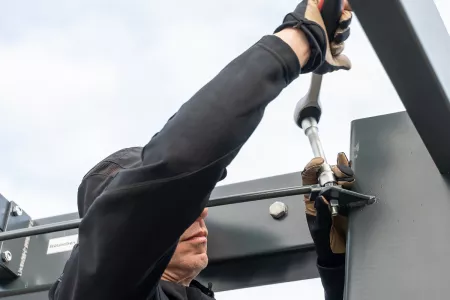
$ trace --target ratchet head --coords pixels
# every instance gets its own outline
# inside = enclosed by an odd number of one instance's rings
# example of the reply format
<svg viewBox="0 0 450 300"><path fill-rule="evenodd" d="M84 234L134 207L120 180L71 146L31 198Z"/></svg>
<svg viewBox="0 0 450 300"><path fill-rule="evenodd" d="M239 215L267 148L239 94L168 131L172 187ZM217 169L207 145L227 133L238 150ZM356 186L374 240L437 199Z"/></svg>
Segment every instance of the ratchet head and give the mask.
<svg viewBox="0 0 450 300"><path fill-rule="evenodd" d="M322 111L321 106L319 99L320 90L322 81L322 75L313 74L309 90L307 94L297 103L294 113L294 120L299 127L304 129L302 125L303 121L308 118L313 118L317 124L320 119Z"/></svg>

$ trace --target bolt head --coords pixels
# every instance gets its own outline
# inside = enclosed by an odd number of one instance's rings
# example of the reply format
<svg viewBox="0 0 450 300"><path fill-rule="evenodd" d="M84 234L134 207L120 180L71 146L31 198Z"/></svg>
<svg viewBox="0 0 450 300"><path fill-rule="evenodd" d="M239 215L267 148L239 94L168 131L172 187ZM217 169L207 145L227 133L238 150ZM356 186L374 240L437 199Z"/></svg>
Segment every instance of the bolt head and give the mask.
<svg viewBox="0 0 450 300"><path fill-rule="evenodd" d="M282 202L277 201L272 204L269 209L270 213L271 216L275 219L280 219L286 216L287 214L288 209L286 204Z"/></svg>
<svg viewBox="0 0 450 300"><path fill-rule="evenodd" d="M12 259L12 253L9 251L5 251L1 253L1 257L2 261L7 263L11 261Z"/></svg>
<svg viewBox="0 0 450 300"><path fill-rule="evenodd" d="M15 206L12 210L13 217L14 216L21 216L23 213L22 209L19 206Z"/></svg>

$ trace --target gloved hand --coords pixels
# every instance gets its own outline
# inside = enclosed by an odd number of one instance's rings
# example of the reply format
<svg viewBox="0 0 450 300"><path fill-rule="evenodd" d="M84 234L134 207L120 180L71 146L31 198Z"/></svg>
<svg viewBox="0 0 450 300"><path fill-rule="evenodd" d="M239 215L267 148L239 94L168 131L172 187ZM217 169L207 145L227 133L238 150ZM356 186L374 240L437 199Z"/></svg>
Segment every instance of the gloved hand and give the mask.
<svg viewBox="0 0 450 300"><path fill-rule="evenodd" d="M349 70L351 67L351 62L346 56L341 54L344 49L344 41L350 36L350 30L349 26L351 22L352 16L351 9L347 0L344 0L344 6L338 29L330 45L325 28L325 25L321 15L319 7L323 4L323 1L335 1L333 0L303 0L296 8L293 12L288 14L284 19L282 24L274 31L276 33L286 28L298 28L304 32L308 40L310 47L310 57L308 61L302 68L301 73L306 73L314 71L318 74L322 74L342 69Z"/></svg>
<svg viewBox="0 0 450 300"><path fill-rule="evenodd" d="M337 217L332 217L327 199L320 197L313 202L308 195L304 195L305 204L305 208L308 226L316 247L318 258L318 264L323 267L331 268L343 265L345 261L346 236L347 232L347 213L340 208L340 213ZM336 177L339 185L345 188L351 188L354 182L353 172L350 167L351 165L344 153L339 153L337 157L337 165L332 166L332 170ZM318 184L318 174L320 167L324 161L322 158L313 158L306 166L302 173L302 180L304 185Z"/></svg>

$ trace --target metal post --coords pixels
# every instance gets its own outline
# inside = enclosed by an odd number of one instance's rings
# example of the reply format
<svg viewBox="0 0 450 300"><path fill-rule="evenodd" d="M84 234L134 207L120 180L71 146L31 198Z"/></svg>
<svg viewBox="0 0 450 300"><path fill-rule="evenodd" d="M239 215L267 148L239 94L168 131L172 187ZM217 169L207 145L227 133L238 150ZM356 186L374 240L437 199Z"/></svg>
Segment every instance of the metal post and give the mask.
<svg viewBox="0 0 450 300"><path fill-rule="evenodd" d="M346 268L346 295L344 299L351 300L406 299L410 300L429 299L446 299L450 292L447 274L450 267L450 243L448 236L450 225L450 181L440 174L407 114L403 112L394 114L354 121L352 125L351 157L357 180L356 191L370 191L379 197L379 201L369 208L356 210L349 214Z"/></svg>
<svg viewBox="0 0 450 300"><path fill-rule="evenodd" d="M435 4L432 0L351 0L350 3L396 90L405 107L407 112L439 171L443 174L450 174L450 160L448 159L450 151L450 63L450 38Z"/></svg>

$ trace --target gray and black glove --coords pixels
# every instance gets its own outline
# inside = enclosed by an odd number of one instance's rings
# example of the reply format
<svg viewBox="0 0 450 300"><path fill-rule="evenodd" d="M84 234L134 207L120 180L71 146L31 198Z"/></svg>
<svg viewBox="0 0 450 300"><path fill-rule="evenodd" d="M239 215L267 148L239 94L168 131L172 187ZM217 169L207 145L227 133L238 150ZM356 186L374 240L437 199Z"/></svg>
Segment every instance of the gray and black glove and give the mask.
<svg viewBox="0 0 450 300"><path fill-rule="evenodd" d="M333 0L303 0L296 8L293 12L289 13L284 19L282 24L274 31L276 33L286 28L298 28L304 32L308 40L310 47L310 57L308 61L303 67L301 73L314 72L318 74L322 74L342 69L349 70L351 67L351 62L346 56L341 54L344 49L344 41L349 37L350 31L349 26L351 22L352 15L350 6L346 0L344 0L344 5L338 28L330 45L325 26L320 10L324 1L335 1Z"/></svg>

